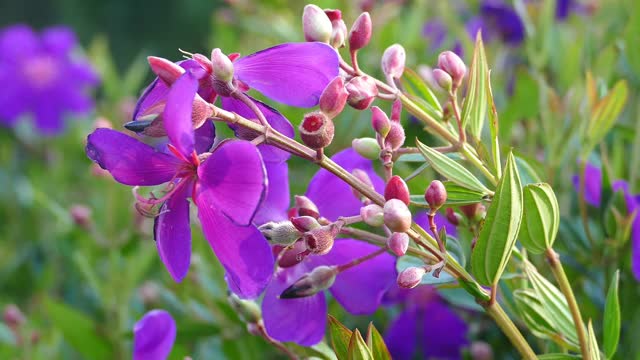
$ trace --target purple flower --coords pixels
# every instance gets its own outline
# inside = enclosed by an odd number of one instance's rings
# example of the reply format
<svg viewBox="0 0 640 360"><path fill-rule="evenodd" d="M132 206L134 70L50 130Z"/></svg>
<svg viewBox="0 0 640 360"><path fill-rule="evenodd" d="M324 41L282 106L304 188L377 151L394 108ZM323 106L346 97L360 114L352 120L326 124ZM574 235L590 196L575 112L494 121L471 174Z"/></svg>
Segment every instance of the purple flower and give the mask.
<svg viewBox="0 0 640 360"><path fill-rule="evenodd" d="M32 29L25 25L15 25L4 29L0 33L0 96L0 124L11 127L15 125L21 115L29 113L33 115L36 127L41 133L49 135L60 133L64 129L63 117L68 113L87 113L94 108L93 100L85 94L85 90L94 86L99 82L98 76L89 64L73 55L73 51L77 46L77 41L71 29L62 26L47 28L39 37Z"/></svg>
<svg viewBox="0 0 640 360"><path fill-rule="evenodd" d="M233 291L244 297L255 297L262 291L270 279L273 263L269 245L256 227L251 224L254 215L263 198L265 189L265 170L260 154L254 145L247 141L235 140L221 142L211 153L198 155L191 121L193 100L196 94L198 83L198 74L191 70L184 73L170 88L162 115L169 140L168 148L170 153L161 152L125 134L109 129L98 129L89 135L86 150L88 156L111 174L120 183L136 186L152 186L168 183L163 197L147 199L138 197L138 205L150 207L161 206L155 222L154 233L159 255L173 278L180 282L187 273L190 262L191 248L191 239L188 198L191 197L196 206L205 237L227 271L227 279Z"/></svg>
<svg viewBox="0 0 640 360"><path fill-rule="evenodd" d="M513 8L505 3L501 0L486 0L481 3L479 16L470 20L467 24L467 30L472 38L474 38L478 30L482 28L483 38L487 41L494 37L498 37L506 44L515 46L519 45L524 41L525 35L525 29L522 20Z"/></svg>
<svg viewBox="0 0 640 360"><path fill-rule="evenodd" d="M171 351L176 337L176 324L170 313L164 310L156 310L148 311L135 325L133 330L134 334L133 355L133 360L163 360L167 358Z"/></svg>
<svg viewBox="0 0 640 360"><path fill-rule="evenodd" d="M469 344L467 337L467 324L454 312L449 307L437 293L434 287L422 285L412 289L401 289L397 286L384 296L386 304L400 303L404 304L404 310L392 321L385 334L385 342L393 358L401 360L414 358L417 352L421 353L421 358L429 359L433 358L440 359L462 359L462 349Z"/></svg>

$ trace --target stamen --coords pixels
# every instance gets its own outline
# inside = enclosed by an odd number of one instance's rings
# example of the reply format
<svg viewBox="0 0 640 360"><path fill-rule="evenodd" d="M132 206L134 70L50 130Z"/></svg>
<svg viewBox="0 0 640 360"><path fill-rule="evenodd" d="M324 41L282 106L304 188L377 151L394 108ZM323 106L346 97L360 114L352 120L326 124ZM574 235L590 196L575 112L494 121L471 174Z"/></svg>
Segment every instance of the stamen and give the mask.
<svg viewBox="0 0 640 360"><path fill-rule="evenodd" d="M191 155L192 160L191 163L195 165L197 168L200 164L200 160L196 151L194 149Z"/></svg>
<svg viewBox="0 0 640 360"><path fill-rule="evenodd" d="M185 162L190 163L190 162L176 147L171 144L167 144L168 149L173 153L176 157Z"/></svg>

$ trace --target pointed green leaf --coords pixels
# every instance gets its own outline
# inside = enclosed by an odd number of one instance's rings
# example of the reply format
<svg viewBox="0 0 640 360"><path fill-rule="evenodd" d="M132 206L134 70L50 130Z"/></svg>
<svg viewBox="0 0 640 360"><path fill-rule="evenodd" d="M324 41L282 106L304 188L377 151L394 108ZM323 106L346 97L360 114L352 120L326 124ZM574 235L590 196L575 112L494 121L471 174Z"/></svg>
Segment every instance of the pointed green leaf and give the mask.
<svg viewBox="0 0 640 360"><path fill-rule="evenodd" d="M438 118L442 117L442 109L440 103L435 95L424 81L420 75L410 68L405 68L400 80L403 87L407 94L424 100L425 103L433 110L439 114Z"/></svg>
<svg viewBox="0 0 640 360"><path fill-rule="evenodd" d="M605 97L598 101L594 108L592 109L586 135L588 142L588 146L586 152L590 150L603 139L612 127L623 108L627 100L628 90L627 84L625 80L620 80L610 91Z"/></svg>
<svg viewBox="0 0 640 360"><path fill-rule="evenodd" d="M490 78L491 72L487 70L486 79L485 87L486 85L487 103L489 115L490 132L491 140L492 162L493 167L495 168L497 177L501 176L502 171L501 167L499 139L499 128L498 115L495 104L492 91Z"/></svg>
<svg viewBox="0 0 640 360"><path fill-rule="evenodd" d="M380 360L391 360L391 356L383 339L381 335L375 327L371 321L367 331L367 344L373 356L373 359Z"/></svg>
<svg viewBox="0 0 640 360"><path fill-rule="evenodd" d="M331 341L331 344L336 355L339 359L343 359L347 358L349 349L349 343L352 336L352 332L334 317L330 315L328 315L330 337Z"/></svg>
<svg viewBox="0 0 640 360"><path fill-rule="evenodd" d="M461 165L456 162L445 155L423 144L418 140L415 141L419 150L436 171L451 181L463 187L483 193L491 193L475 176Z"/></svg>
<svg viewBox="0 0 640 360"><path fill-rule="evenodd" d="M488 67L481 34L479 32L476 36L475 48L471 65L469 71L468 90L463 106L461 115L463 128L467 130L467 125L470 132L476 139L480 138L487 110L487 87L486 83L488 79Z"/></svg>
<svg viewBox="0 0 640 360"><path fill-rule="evenodd" d="M536 254L542 253L548 248L552 247L558 231L560 221L559 204L551 186L545 183L538 184L530 184L524 187L523 191L524 207L522 226L519 238L523 246L529 251Z"/></svg>
<svg viewBox="0 0 640 360"><path fill-rule="evenodd" d="M509 153L503 176L499 182L492 202L488 209L484 223L480 231L476 245L471 256L472 271L479 283L485 285L491 285L497 283L509 260L518 235L522 218L523 206L522 191L520 179L513 154Z"/></svg>
<svg viewBox="0 0 640 360"><path fill-rule="evenodd" d="M621 317L618 294L619 272L618 269L615 273L607 294L605 306L604 319L604 329L603 334L604 339L603 344L604 352L607 358L612 358L616 351L618 344L620 335Z"/></svg>
<svg viewBox="0 0 640 360"><path fill-rule="evenodd" d="M563 353L554 353L550 354L538 355L537 358L539 360L577 360L582 359L582 357L578 355L574 355Z"/></svg>
<svg viewBox="0 0 640 360"><path fill-rule="evenodd" d="M352 334L349 344L348 351L347 360L372 360L374 359L371 352L367 346L358 329L356 329Z"/></svg>
<svg viewBox="0 0 640 360"><path fill-rule="evenodd" d="M596 336L593 327L591 319L590 319L587 326L588 330L588 349L591 356L591 360L601 360L601 356Z"/></svg>
<svg viewBox="0 0 640 360"><path fill-rule="evenodd" d="M443 183L447 192L447 199L444 206L459 206L473 204L491 200L491 196L490 194L468 189L457 184L451 181L444 181ZM421 207L429 208L429 204L425 200L423 195L411 195L410 199L413 205Z"/></svg>

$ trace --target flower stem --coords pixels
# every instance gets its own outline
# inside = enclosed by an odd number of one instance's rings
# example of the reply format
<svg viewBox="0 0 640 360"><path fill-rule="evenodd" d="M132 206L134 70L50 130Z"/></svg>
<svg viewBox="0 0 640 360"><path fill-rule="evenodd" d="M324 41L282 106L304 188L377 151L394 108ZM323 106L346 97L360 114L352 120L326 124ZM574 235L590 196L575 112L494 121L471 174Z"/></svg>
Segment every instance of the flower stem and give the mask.
<svg viewBox="0 0 640 360"><path fill-rule="evenodd" d="M531 347L515 325L497 302L485 304L484 308L488 315L493 319L508 338L524 359L533 360L537 359L537 358Z"/></svg>

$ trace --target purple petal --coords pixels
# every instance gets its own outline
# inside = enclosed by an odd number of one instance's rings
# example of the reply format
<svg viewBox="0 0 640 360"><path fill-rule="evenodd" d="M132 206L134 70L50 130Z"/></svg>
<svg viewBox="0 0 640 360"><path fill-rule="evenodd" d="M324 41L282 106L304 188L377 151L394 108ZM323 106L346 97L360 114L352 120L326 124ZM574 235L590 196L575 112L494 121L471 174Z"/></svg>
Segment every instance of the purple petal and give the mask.
<svg viewBox="0 0 640 360"><path fill-rule="evenodd" d="M462 349L468 345L467 334L467 326L462 319L449 308L447 304L442 301L437 297L433 297L431 301L426 302L421 310L424 329L422 333L422 347L425 358L449 359L453 360L462 359Z"/></svg>
<svg viewBox="0 0 640 360"><path fill-rule="evenodd" d="M189 214L189 205L186 192L191 190L192 186L191 180L186 183L178 185L182 188L178 190L165 202L160 211L160 215L155 218L154 231L154 236L160 257L174 280L180 282L186 275L189 269L191 252L191 232Z"/></svg>
<svg viewBox="0 0 640 360"><path fill-rule="evenodd" d="M265 162L265 166L268 184L266 197L260 206L258 211L255 216L253 222L259 225L271 221L279 221L288 219L287 213L290 203L289 181L288 174L288 166L286 162Z"/></svg>
<svg viewBox="0 0 640 360"><path fill-rule="evenodd" d="M585 169L585 201L590 204L596 207L600 207L601 197L602 179L602 175L600 169L593 165L587 163ZM579 176L575 174L572 178L573 185L578 193L580 189L580 183Z"/></svg>
<svg viewBox="0 0 640 360"><path fill-rule="evenodd" d="M192 109L193 103L198 87L198 79L191 71L187 71L172 85L167 96L167 102L163 114L164 125L171 143L187 158L193 153L195 144L192 120Z"/></svg>
<svg viewBox="0 0 640 360"><path fill-rule="evenodd" d="M63 26L58 26L54 27L51 27L45 30L42 34L42 41L47 50L52 53L57 55L66 56L70 51L74 49L77 44L77 40L75 34L70 28Z"/></svg>
<svg viewBox="0 0 640 360"><path fill-rule="evenodd" d="M321 341L325 334L327 313L327 307L324 293L319 293L313 296L295 299L278 299L279 295L289 286L303 275L308 269L303 265L298 265L291 268L281 269L274 276L266 290L262 304L262 311L263 319L267 333L276 340L284 342L294 342L303 346L311 346Z"/></svg>
<svg viewBox="0 0 640 360"><path fill-rule="evenodd" d="M11 62L20 61L40 50L40 42L37 36L29 26L23 24L19 24L4 29L0 34L0 60Z"/></svg>
<svg viewBox="0 0 640 360"><path fill-rule="evenodd" d="M636 208L636 214L632 225L631 240L631 247L632 249L631 254L632 270L633 274L637 281L640 281L640 201Z"/></svg>
<svg viewBox="0 0 640 360"><path fill-rule="evenodd" d="M288 105L300 107L312 107L318 104L321 93L331 80L339 74L339 63L336 51L327 44L316 42L308 42L306 43L288 43L269 48L239 59L234 64L235 76L243 82L271 99Z"/></svg>
<svg viewBox="0 0 640 360"><path fill-rule="evenodd" d="M213 121L207 121L198 129L194 130L195 142L195 149L198 154L209 152L214 143L216 134L216 130Z"/></svg>
<svg viewBox="0 0 640 360"><path fill-rule="evenodd" d="M308 187L306 194L317 206L321 215L334 222L339 216L351 216L358 215L363 203L354 195L351 187L339 178L325 169L321 169L313 177ZM384 192L384 182L381 177L376 174L371 160L366 159L357 154L353 149L349 148L334 155L331 159L351 173L354 169L360 169L364 171L368 174L374 185L375 190L379 193ZM340 198L340 202L335 200Z"/></svg>
<svg viewBox="0 0 640 360"><path fill-rule="evenodd" d="M45 135L53 135L58 134L64 130L63 111L60 101L59 103L54 97L41 97L37 102L34 111L35 123L38 129Z"/></svg>
<svg viewBox="0 0 640 360"><path fill-rule="evenodd" d="M176 323L170 314L164 310L151 310L142 317L134 326L134 330L133 360L163 360L167 358L171 351L176 337Z"/></svg>
<svg viewBox="0 0 640 360"><path fill-rule="evenodd" d="M103 169L108 170L117 181L126 185L139 186L158 185L170 181L174 176L178 167L182 165L181 161L170 155L154 151L152 147L122 133L109 129L97 129L87 137L86 153L89 158L100 165Z"/></svg>
<svg viewBox="0 0 640 360"><path fill-rule="evenodd" d="M234 224L213 205L217 200L211 197L212 191L200 191L197 196L196 201L198 208L198 214L205 237L227 272L227 280L230 284L230 289L243 298L254 298L260 295L269 282L273 269L274 261L270 247L261 232L254 226L239 226Z"/></svg>
<svg viewBox="0 0 640 360"><path fill-rule="evenodd" d="M417 312L413 309L407 309L400 314L389 326L384 336L384 339L390 353L395 360L411 360L416 351L417 335Z"/></svg>
<svg viewBox="0 0 640 360"><path fill-rule="evenodd" d="M266 178L265 169L259 153L256 147L248 141L232 140L220 144L213 152L211 156L198 167L198 175L200 180L201 192L206 193L208 200L207 205L220 211L230 218L235 223L239 225L249 225L264 196L266 188Z"/></svg>
<svg viewBox="0 0 640 360"><path fill-rule="evenodd" d="M159 78L155 78L147 88L143 92L137 103L132 116L132 121L140 120L143 117L155 112L159 103L165 103L169 88L165 83L159 80Z"/></svg>
<svg viewBox="0 0 640 360"><path fill-rule="evenodd" d="M445 216L440 213L436 213L434 221L439 230L443 225L445 228L448 236L457 238L457 228L447 220ZM428 216L427 212L420 212L414 216L414 221L424 229L429 230Z"/></svg>
<svg viewBox="0 0 640 360"><path fill-rule="evenodd" d="M290 122L281 114L275 109L257 100L251 98L263 114L268 123L276 130L281 133L290 138L294 138L295 132ZM229 97L221 97L222 108L228 111L234 112L248 119L254 119L255 122L258 122L257 118L253 111L246 105L242 102L236 99ZM271 145L264 145L258 145L265 162L270 161L276 162L279 161L285 161L290 157L290 153ZM241 127L231 125L231 127L239 138L243 138Z"/></svg>
<svg viewBox="0 0 640 360"><path fill-rule="evenodd" d="M525 29L521 19L512 7L499 1L485 1L481 4L480 11L483 18L501 37L506 44L515 45L522 43L525 37Z"/></svg>
<svg viewBox="0 0 640 360"><path fill-rule="evenodd" d="M427 21L423 26L422 31L422 36L426 38L428 41L430 51L435 51L441 48L444 44L448 32L446 27L444 23L438 19Z"/></svg>
<svg viewBox="0 0 640 360"><path fill-rule="evenodd" d="M353 314L370 314L376 311L381 303L383 296L396 282L397 275L394 257L385 252L371 259L340 273L330 289L331 293L342 306L349 312ZM351 239L341 239L336 241L331 251L327 255L308 258L310 263L328 265L341 265L379 250L378 246Z"/></svg>

